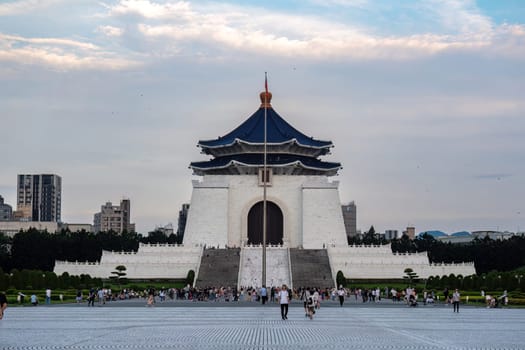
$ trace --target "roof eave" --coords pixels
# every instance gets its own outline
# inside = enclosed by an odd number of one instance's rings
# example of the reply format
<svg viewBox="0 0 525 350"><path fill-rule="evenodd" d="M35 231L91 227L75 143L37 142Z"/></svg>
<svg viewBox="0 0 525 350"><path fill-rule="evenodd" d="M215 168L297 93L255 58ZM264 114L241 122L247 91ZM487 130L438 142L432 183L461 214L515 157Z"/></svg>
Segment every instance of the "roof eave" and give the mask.
<svg viewBox="0 0 525 350"><path fill-rule="evenodd" d="M317 142L328 143L322 146L308 145L298 142L296 138L292 138L292 139L281 142L274 143L270 142L266 143L267 146L280 146L295 143L299 146L307 148L319 149L330 148L335 147L331 141L326 141L316 140ZM221 148L230 147L237 143L241 143L252 146L263 146L264 143L258 142L251 142L247 141L237 138L235 138L231 143L212 146L202 144L208 141L200 141L197 145L198 147L216 149Z"/></svg>

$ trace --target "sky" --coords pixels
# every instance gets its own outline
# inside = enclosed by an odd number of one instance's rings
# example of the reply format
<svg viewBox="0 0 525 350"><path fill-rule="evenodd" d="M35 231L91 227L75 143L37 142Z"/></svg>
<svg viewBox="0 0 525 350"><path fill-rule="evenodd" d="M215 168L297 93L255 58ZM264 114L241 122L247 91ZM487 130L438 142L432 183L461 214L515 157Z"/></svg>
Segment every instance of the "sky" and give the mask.
<svg viewBox="0 0 525 350"><path fill-rule="evenodd" d="M359 228L366 232L372 224L377 231L415 226L416 231L441 230L450 233L463 230L525 230L525 1L424 0L420 1L338 0L196 2L140 0L98 1L78 0L0 0L0 195L16 208L16 174L56 173L62 177L62 221L72 223L92 223L94 215L107 200L117 204L123 198L131 199L131 216L141 234L168 223L176 224L181 205L190 201L193 177L189 163L208 159L196 146L199 139L212 139L231 131L259 108L259 94L263 89L266 71L274 109L291 124L309 136L335 143L331 154L322 160L341 162L343 168L333 180L339 182L341 202L356 201Z"/></svg>

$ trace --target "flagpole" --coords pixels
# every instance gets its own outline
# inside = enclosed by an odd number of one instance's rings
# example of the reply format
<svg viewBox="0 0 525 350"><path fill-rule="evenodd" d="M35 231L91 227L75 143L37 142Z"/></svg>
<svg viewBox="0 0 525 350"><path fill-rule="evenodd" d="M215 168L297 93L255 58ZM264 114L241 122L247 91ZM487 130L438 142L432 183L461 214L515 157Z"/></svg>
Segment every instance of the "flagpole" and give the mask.
<svg viewBox="0 0 525 350"><path fill-rule="evenodd" d="M266 248L267 226L267 183L268 179L267 168L267 119L268 97L267 72L265 72L265 88L264 111L264 152L263 159L264 157L263 166L263 228L263 234L262 257L262 273L261 286L266 284Z"/></svg>

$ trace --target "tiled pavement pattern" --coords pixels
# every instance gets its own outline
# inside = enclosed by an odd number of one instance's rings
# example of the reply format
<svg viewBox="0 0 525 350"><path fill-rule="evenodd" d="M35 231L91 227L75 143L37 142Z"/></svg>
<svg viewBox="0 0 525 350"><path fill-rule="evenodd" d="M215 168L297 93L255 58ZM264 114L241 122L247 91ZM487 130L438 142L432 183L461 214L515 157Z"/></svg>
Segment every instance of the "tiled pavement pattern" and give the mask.
<svg viewBox="0 0 525 350"><path fill-rule="evenodd" d="M503 309L463 308L459 314L454 314L450 307L358 307L354 304L347 307L324 307L319 310L312 321L305 318L301 305L293 305L290 309L288 321L281 321L278 306L217 307L209 306L192 307L181 303L171 307L146 307L141 303L133 307L114 307L108 306L89 308L85 305L49 307L21 307L8 309L4 319L0 321L0 349L7 349L244 349L459 349L525 349L525 309Z"/></svg>

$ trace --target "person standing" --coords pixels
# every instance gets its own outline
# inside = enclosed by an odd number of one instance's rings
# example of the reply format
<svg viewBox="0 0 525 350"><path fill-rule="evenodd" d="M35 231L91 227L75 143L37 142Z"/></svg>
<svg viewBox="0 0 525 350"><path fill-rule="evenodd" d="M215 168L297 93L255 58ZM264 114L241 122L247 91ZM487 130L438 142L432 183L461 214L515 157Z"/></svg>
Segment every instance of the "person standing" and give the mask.
<svg viewBox="0 0 525 350"><path fill-rule="evenodd" d="M289 293L286 285L284 283L281 289L278 294L278 298L280 305L282 320L287 320L288 307L289 301Z"/></svg>
<svg viewBox="0 0 525 350"><path fill-rule="evenodd" d="M340 285L338 292L339 301L341 308L343 305L344 301L345 291L342 285Z"/></svg>
<svg viewBox="0 0 525 350"><path fill-rule="evenodd" d="M264 284L260 290L260 294L262 305L265 305L268 299L267 290Z"/></svg>
<svg viewBox="0 0 525 350"><path fill-rule="evenodd" d="M51 289L47 288L45 293L46 293L45 303L49 305L50 303L51 305Z"/></svg>
<svg viewBox="0 0 525 350"><path fill-rule="evenodd" d="M458 290L459 289L455 289L454 293L452 294L453 312L458 312L459 314L459 312L460 294Z"/></svg>
<svg viewBox="0 0 525 350"><path fill-rule="evenodd" d="M8 304L7 303L7 298L5 294L4 293L0 293L0 320L3 319L4 313L4 312L6 309Z"/></svg>
<svg viewBox="0 0 525 350"><path fill-rule="evenodd" d="M90 306L94 307L94 303L96 295L94 288L91 288L89 292L88 301L88 307Z"/></svg>
<svg viewBox="0 0 525 350"><path fill-rule="evenodd" d="M104 304L105 304L105 301L104 292L102 288L99 288L97 291L98 303L99 305Z"/></svg>
<svg viewBox="0 0 525 350"><path fill-rule="evenodd" d="M444 297L444 301L447 305L448 304L450 300L449 299L449 292L448 287L446 287L443 292Z"/></svg>

